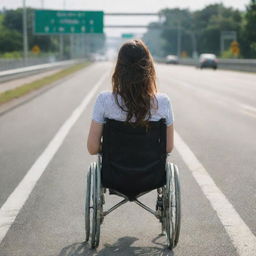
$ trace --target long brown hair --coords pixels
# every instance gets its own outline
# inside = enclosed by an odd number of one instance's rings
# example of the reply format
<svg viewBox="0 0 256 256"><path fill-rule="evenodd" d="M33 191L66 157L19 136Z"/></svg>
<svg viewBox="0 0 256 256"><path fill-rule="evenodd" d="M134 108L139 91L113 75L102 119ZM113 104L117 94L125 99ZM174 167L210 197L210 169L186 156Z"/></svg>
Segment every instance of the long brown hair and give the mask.
<svg viewBox="0 0 256 256"><path fill-rule="evenodd" d="M127 122L131 122L133 118L136 125L143 125L147 123L151 116L151 108L155 98L155 94L157 90L156 85L156 74L153 62L153 59L146 45L140 40L132 40L123 44L119 51L116 66L112 78L113 93L114 93L116 102L121 109L127 113ZM123 101L123 105L119 102L118 95L120 95Z"/></svg>

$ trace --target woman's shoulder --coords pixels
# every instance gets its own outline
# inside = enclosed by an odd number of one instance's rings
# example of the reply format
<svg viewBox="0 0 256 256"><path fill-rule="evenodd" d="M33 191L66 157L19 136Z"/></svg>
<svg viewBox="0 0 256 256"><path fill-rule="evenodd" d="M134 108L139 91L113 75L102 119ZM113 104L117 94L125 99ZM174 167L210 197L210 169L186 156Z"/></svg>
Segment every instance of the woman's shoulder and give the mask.
<svg viewBox="0 0 256 256"><path fill-rule="evenodd" d="M113 93L110 91L103 91L99 93L97 97L98 100L102 102L106 102L110 101L113 97Z"/></svg>
<svg viewBox="0 0 256 256"><path fill-rule="evenodd" d="M170 103L170 99L168 95L165 93L156 93L156 95L155 95L158 102L158 103L162 104L161 103L165 104L169 104Z"/></svg>
<svg viewBox="0 0 256 256"><path fill-rule="evenodd" d="M98 96L98 97L103 98L113 97L113 93L110 91L103 91L99 93Z"/></svg>

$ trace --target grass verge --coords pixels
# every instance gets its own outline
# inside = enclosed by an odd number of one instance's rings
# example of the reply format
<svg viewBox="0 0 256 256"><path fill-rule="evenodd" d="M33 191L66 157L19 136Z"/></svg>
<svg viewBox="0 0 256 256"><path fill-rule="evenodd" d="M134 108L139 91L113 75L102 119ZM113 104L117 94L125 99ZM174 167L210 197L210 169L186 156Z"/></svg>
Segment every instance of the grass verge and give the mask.
<svg viewBox="0 0 256 256"><path fill-rule="evenodd" d="M18 87L14 89L9 90L2 93L0 93L0 105L7 102L11 101L13 99L18 98L30 92L38 89L45 86L57 81L58 80L67 76L85 67L90 63L86 62L84 63L76 64L76 65L69 67L54 74L32 82L31 83L27 83Z"/></svg>

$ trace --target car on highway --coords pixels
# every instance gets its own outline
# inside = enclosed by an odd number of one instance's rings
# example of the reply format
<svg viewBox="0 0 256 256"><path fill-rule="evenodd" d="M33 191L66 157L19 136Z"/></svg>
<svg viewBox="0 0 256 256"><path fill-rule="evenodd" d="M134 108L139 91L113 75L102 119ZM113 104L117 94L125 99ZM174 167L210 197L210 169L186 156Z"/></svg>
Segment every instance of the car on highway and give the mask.
<svg viewBox="0 0 256 256"><path fill-rule="evenodd" d="M166 56L166 63L169 64L179 64L179 60L177 56L175 55L170 55Z"/></svg>
<svg viewBox="0 0 256 256"><path fill-rule="evenodd" d="M215 70L218 68L217 59L216 55L209 53L204 53L199 56L199 65L200 69L207 68L213 68Z"/></svg>
<svg viewBox="0 0 256 256"><path fill-rule="evenodd" d="M92 53L90 57L91 61L107 61L107 56L99 53L94 53L93 55Z"/></svg>

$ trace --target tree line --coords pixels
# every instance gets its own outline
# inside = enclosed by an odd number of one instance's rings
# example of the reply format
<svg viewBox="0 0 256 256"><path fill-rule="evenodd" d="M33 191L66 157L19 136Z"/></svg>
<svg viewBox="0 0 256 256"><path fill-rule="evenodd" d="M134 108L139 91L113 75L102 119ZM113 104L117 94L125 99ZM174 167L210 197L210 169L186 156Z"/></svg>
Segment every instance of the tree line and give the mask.
<svg viewBox="0 0 256 256"><path fill-rule="evenodd" d="M231 32L237 36L237 41L239 45L239 53L238 57L249 58L256 58L256 0L251 0L246 9L246 11L237 10L231 7L226 7L222 4L211 4L200 10L195 11L191 11L188 9L181 9L177 8L173 9L167 9L161 10L160 14L161 20L158 22L151 23L147 32L144 36L144 39L149 46L154 55L159 56L165 56L171 54L176 54L180 51L183 55L193 56L193 51L195 50L199 53L204 53L206 52L213 53L221 57L232 57L232 53L230 51L230 46L232 39L230 41L226 40L225 43L225 51L221 53L221 34L224 32Z"/></svg>
<svg viewBox="0 0 256 256"><path fill-rule="evenodd" d="M0 11L0 56L22 57L23 43L23 8L19 8L14 10L4 10ZM40 53L55 53L60 54L61 46L60 48L61 41L60 35L37 35L33 34L34 8L27 8L27 23L28 45L28 49L31 56L32 54L32 50L35 46L40 49ZM75 43L79 42L75 42L81 39L84 46L83 49L81 47L76 50L78 57L85 57L104 48L105 36L100 34L86 35L74 35L74 39ZM62 38L64 47L63 52L61 58L70 58L72 54L71 40L70 35L63 35Z"/></svg>
<svg viewBox="0 0 256 256"><path fill-rule="evenodd" d="M225 51L221 53L220 41L221 33L227 31L235 32L239 46L239 57L248 58L256 58L256 0L251 0L245 11L237 10L231 7L226 7L222 4L211 4L200 10L194 11L176 8L172 9L165 9L160 11L161 20L150 24L148 30L143 38L149 46L153 55L161 57L171 54L176 54L179 52L185 56L193 56L193 52L201 53L206 52L213 53L221 57L232 57L229 47L232 41L225 41ZM23 48L22 33L22 8L14 10L4 10L0 11L0 55L9 52L14 52L21 53ZM48 35L33 35L33 20L34 10L27 7L28 43L30 51L34 45L39 46L42 52L58 52L60 47L60 37L55 35L48 36ZM95 52L104 47L105 36L98 37L88 36L84 43L90 46L89 52ZM64 55L69 58L70 52L70 40L69 36L64 36Z"/></svg>
<svg viewBox="0 0 256 256"><path fill-rule="evenodd" d="M22 17L23 10L21 8L14 10L5 10L0 13L0 53L13 52L21 52L23 48L23 43L22 34L23 32ZM48 52L52 52L57 50L58 44L57 37L51 36L41 36L33 35L33 9L29 8L27 10L27 22L28 44L30 49L35 45L39 45L42 51Z"/></svg>

